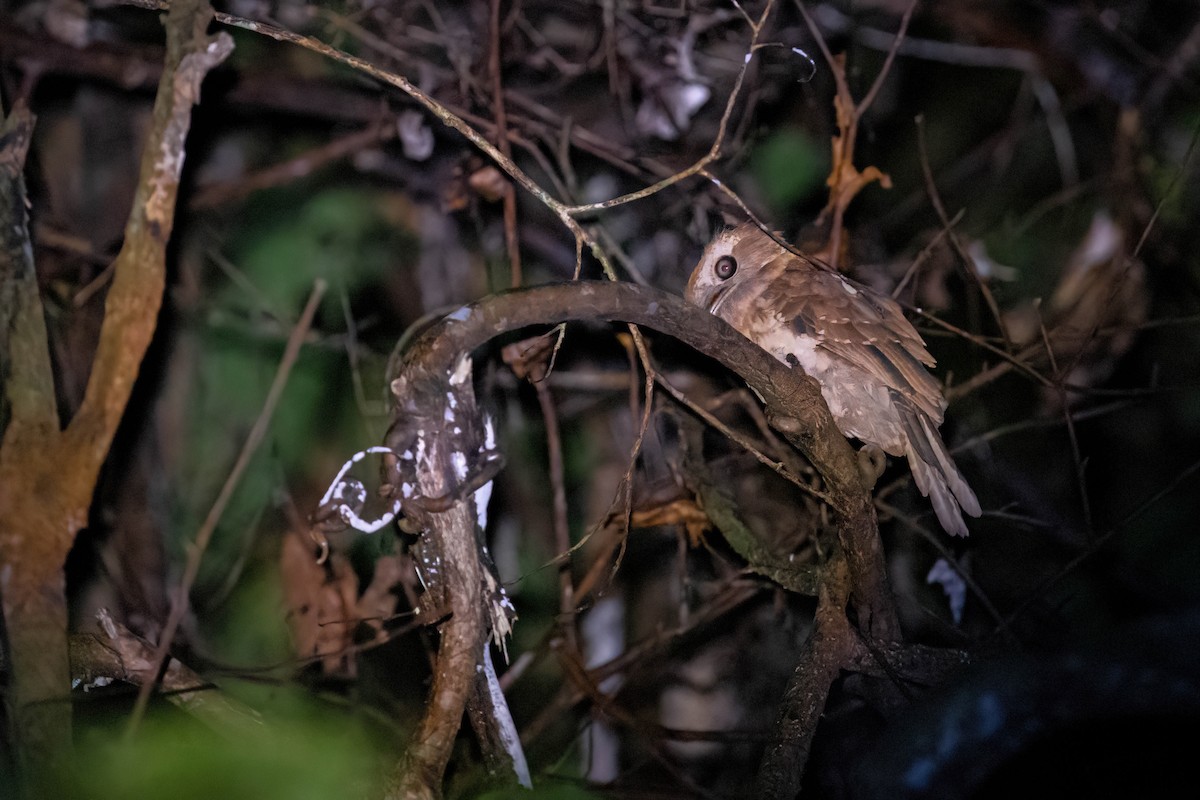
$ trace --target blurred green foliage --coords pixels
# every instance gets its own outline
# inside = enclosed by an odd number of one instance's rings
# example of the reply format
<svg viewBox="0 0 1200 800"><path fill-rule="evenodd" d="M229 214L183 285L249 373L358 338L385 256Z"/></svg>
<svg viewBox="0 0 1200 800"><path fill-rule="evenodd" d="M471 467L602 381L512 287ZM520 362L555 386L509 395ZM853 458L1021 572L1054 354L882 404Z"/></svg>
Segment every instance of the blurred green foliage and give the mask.
<svg viewBox="0 0 1200 800"><path fill-rule="evenodd" d="M175 800L324 800L337 797L366 797L376 795L378 782L374 748L361 725L291 691L287 702L293 707L285 720L268 721L255 741L225 739L181 714L153 713L131 741L123 741L117 724L111 729L93 729L80 750L79 784L73 788L72 796L92 800L118 800L168 798ZM269 717L273 709L259 705Z"/></svg>
<svg viewBox="0 0 1200 800"><path fill-rule="evenodd" d="M532 791L524 791L518 796L524 800L595 800L601 796L577 786L548 784L536 786ZM494 790L478 796L478 800L508 800L514 796L513 790Z"/></svg>
<svg viewBox="0 0 1200 800"><path fill-rule="evenodd" d="M782 219L787 210L820 189L828 173L830 156L828 143L817 140L802 128L784 127L770 134L754 149L750 161L751 173L771 210Z"/></svg>
<svg viewBox="0 0 1200 800"><path fill-rule="evenodd" d="M208 265L203 307L189 319L181 337L196 344L180 351L189 356L185 454L170 482L177 490L169 545L178 561L215 498L264 403L281 358L286 337L318 278L330 283L316 323L326 338L348 328L344 305L355 293L374 291L392 268L413 252L413 239L382 214L382 194L336 185L309 192L269 192L249 203L228 234L220 265ZM380 438L387 422L382 416L368 419L357 402L346 345L305 346L294 366L264 442L240 482L209 547L193 595L199 607L214 614L202 617L218 651L227 646L244 658L252 655L234 641L276 642L269 650L277 660L286 651L279 590L235 590L243 570L272 564L275 540L259 541L259 530L278 530L279 491L319 485L333 476L319 473ZM385 353L359 346L362 385L376 388L383 384ZM378 550L377 540L364 538L363 546ZM255 611L239 612L242 602Z"/></svg>

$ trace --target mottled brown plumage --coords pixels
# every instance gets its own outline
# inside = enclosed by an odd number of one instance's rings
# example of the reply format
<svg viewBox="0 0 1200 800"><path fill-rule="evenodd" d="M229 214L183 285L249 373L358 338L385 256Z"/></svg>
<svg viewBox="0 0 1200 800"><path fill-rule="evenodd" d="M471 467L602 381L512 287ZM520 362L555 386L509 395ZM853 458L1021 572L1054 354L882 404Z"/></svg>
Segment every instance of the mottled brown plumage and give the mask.
<svg viewBox="0 0 1200 800"><path fill-rule="evenodd" d="M946 405L940 386L926 368L936 365L920 336L895 302L828 269L824 269L787 251L755 226L748 224L718 234L705 250L687 285L686 298L720 317L783 362L801 368L818 382L838 428L845 434L909 460L917 487L931 500L941 526L952 535L968 535L961 511L977 517L981 514L978 500L959 472L938 433Z"/></svg>

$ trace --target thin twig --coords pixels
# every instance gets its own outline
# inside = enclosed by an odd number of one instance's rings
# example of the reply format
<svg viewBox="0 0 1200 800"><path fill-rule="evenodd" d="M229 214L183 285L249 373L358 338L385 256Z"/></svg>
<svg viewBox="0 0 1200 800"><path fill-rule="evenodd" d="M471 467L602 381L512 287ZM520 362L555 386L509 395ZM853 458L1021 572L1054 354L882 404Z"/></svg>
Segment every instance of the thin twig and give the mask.
<svg viewBox="0 0 1200 800"><path fill-rule="evenodd" d="M490 49L489 56L489 69L492 81L497 143L502 153L511 160L512 155L508 132L507 114L503 88L501 54L501 25L500 0L491 0L489 23ZM510 264L510 285L514 288L519 287L523 281L517 229L517 210L515 188L506 182L503 198L503 215L506 245Z"/></svg>
<svg viewBox="0 0 1200 800"><path fill-rule="evenodd" d="M527 379L535 391L545 427L549 477L552 493L552 527L555 552L565 555L558 562L560 593L559 603L560 625L566 639L568 650L578 652L574 599L575 595L570 557L571 547L561 430L557 409L548 379L552 372L554 358L565 327L560 325L555 343L549 344L548 339L554 332L504 348L504 359L517 377Z"/></svg>
<svg viewBox="0 0 1200 800"><path fill-rule="evenodd" d="M855 40L869 48L888 53L895 51L914 59L977 67L1011 69L1025 73L1030 83L1033 95L1043 111L1063 183L1069 188L1078 186L1077 157L1060 101L1051 82L1044 77L1040 61L1034 53L1023 49L971 45L954 42L909 37L897 47L894 34L866 26L854 24L853 31L849 31L852 19L827 3L823 8L823 22L839 32L851 32Z"/></svg>
<svg viewBox="0 0 1200 800"><path fill-rule="evenodd" d="M865 112L871 107L887 76L893 63L903 44L910 22L919 0L912 0L904 12L892 45L887 52L884 63L871 87L855 109L856 122L860 120Z"/></svg>
<svg viewBox="0 0 1200 800"><path fill-rule="evenodd" d="M656 381L678 402L700 417L703 421L750 454L758 461L815 499L828 504L832 501L827 494L813 487L791 471L785 464L766 455L750 441L724 423L714 415L692 400L661 374L656 374Z"/></svg>
<svg viewBox="0 0 1200 800"><path fill-rule="evenodd" d="M838 269L841 261L842 239L845 212L855 196L870 183L878 181L882 187L891 188L890 178L876 167L870 165L860 172L854 164L854 154L859 126L863 115L873 102L889 71L915 9L917 0L912 1L902 17L899 31L882 68L863 100L855 104L846 76L844 54L832 56L820 31L801 0L796 0L796 4L833 74L836 90L834 102L837 131L831 142L832 156L831 172L827 182L830 188L829 199L819 219L824 220L827 213L832 215L827 244L823 252L824 258L834 269Z"/></svg>
<svg viewBox="0 0 1200 800"><path fill-rule="evenodd" d="M1052 427L1063 423L1058 418L1046 418L1042 419L1025 419L1005 425L999 426L962 441L952 448L952 454L969 450L981 444L991 442L1002 437L1016 433L1034 429ZM1076 423L1132 408L1133 404L1129 401L1117 401L1086 409L1073 411L1072 415Z"/></svg>
<svg viewBox="0 0 1200 800"><path fill-rule="evenodd" d="M1004 619L990 599L968 570L963 567L953 553L944 543L943 536L933 532L923 525L915 518L903 512L898 508L877 498L875 502L877 508L899 521L916 533L938 552L940 557L946 561L963 580L965 585L970 589L987 613L997 623L997 632L1006 630ZM897 482L905 482L907 478Z"/></svg>
<svg viewBox="0 0 1200 800"><path fill-rule="evenodd" d="M621 653L605 663L590 668L588 672L594 682L601 683L614 676L622 675L627 678L635 674L640 666L654 655L662 652L672 644L706 625L713 624L759 595L763 592L763 585L757 581L750 581L741 576L736 576L713 588L709 601L685 622L674 628L655 631L639 641L632 643ZM559 721L570 708L584 699L584 694L577 686L564 684L538 715L526 725L521 737L523 742L530 743Z"/></svg>
<svg viewBox="0 0 1200 800"><path fill-rule="evenodd" d="M249 433L234 465L189 549L182 577L172 596L171 609L155 650L153 675L157 676L161 671L176 632L187 610L190 590L198 574L203 555L230 500L253 456L264 438L289 376L311 325L319 303L327 288L326 282L319 278L315 283L305 308L289 337L282 358L259 415ZM138 728L157 680L151 679L142 684L125 731L126 739L131 738Z"/></svg>
<svg viewBox="0 0 1200 800"><path fill-rule="evenodd" d="M504 152L448 107L420 89L404 76L382 69L361 58L351 55L312 37L297 34L278 26L218 11L215 18L221 23L258 33L282 42L293 44L325 56L401 90L447 125L460 133L496 162L509 176L551 210L568 229L585 240L593 252L602 263L607 263L593 239L580 227L575 217L610 208L650 196L695 174L719 158L728 126L752 56L757 51L764 26L775 5L775 0L768 0L757 22L752 25L752 36L745 62L740 69L719 124L716 137L708 153L691 166L639 191L598 203L579 205L566 205L551 196ZM125 4L146 8L162 9L167 4L161 0L124 0Z"/></svg>
<svg viewBox="0 0 1200 800"><path fill-rule="evenodd" d="M1115 526L1103 534L1093 539L1088 548L1066 564L1055 574L1047 578L1037 587L1031 591L1025 601L1012 612L1004 621L1006 626L1010 626L1047 592L1084 562L1100 551L1104 545L1114 538L1138 517L1175 489L1186 480L1200 471L1200 461L1196 461L1185 468L1165 486L1140 504Z"/></svg>
<svg viewBox="0 0 1200 800"><path fill-rule="evenodd" d="M257 191L288 184L306 177L328 165L395 138L398 132L393 119L375 121L363 129L334 139L297 156L229 181L206 184L199 187L189 200L188 207L192 210L210 209L228 202L239 200Z"/></svg>
<svg viewBox="0 0 1200 800"><path fill-rule="evenodd" d="M623 534L620 540L619 551L610 574L615 575L625 552L633 506L633 480L638 458L648 429L653 410L653 399L655 380L657 373L650 359L648 350L638 327L631 323L629 327L637 351L645 370L644 396L645 402L638 432L630 451L628 467L623 479L624 498Z"/></svg>
<svg viewBox="0 0 1200 800"><path fill-rule="evenodd" d="M909 281L913 279L923 264L930 256L934 250L965 215L965 209L960 209L958 213L950 220L950 224L941 228L938 232L917 255L891 293L893 299L899 298Z"/></svg>
<svg viewBox="0 0 1200 800"><path fill-rule="evenodd" d="M824 37L811 16L802 0L795 0L795 4L802 16L825 60L835 81L836 87L839 92L844 89L848 95L849 90L846 84L844 70L839 69L837 62L829 49Z"/></svg>
<svg viewBox="0 0 1200 800"><path fill-rule="evenodd" d="M940 197L928 158L924 127L923 117L919 114L916 118L918 138L918 153L922 171L931 202L964 269L976 285L991 313L1009 352L1013 351L1013 344L1003 317L992 293L980 275L973 260L967 252L957 234L953 231L950 218Z"/></svg>
<svg viewBox="0 0 1200 800"><path fill-rule="evenodd" d="M552 523L557 553L566 553L570 551L571 545L560 426L553 396L544 380L533 381L546 429L549 475L551 483L553 500ZM571 651L578 651L574 610L574 591L571 561L569 557L559 563L560 601L559 605L561 628Z"/></svg>
<svg viewBox="0 0 1200 800"><path fill-rule="evenodd" d="M1034 305L1038 318L1039 331L1054 378L1055 386L1066 424L1076 476L1077 486L1086 527L1090 538L1094 538L1095 532L1085 474L1085 464L1081 454L1079 442L1069 401L1063 381L1064 374L1060 373L1057 362L1041 312L1040 303Z"/></svg>
<svg viewBox="0 0 1200 800"><path fill-rule="evenodd" d="M923 318L952 333L1001 358L1015 369L1026 375L1041 385L1049 388L1053 388L1053 381L1035 370L1021 359L1020 354L1015 356L991 344L986 338L971 333L919 308L914 308L905 306ZM1041 348L1037 347L1035 351Z"/></svg>
<svg viewBox="0 0 1200 800"><path fill-rule="evenodd" d="M729 123L753 56L761 47L759 41L766 22L774 8L775 0L768 0L757 21L751 22L747 19L751 27L752 35L746 58L739 71L718 125L718 131L708 152L692 165L648 187L606 201L565 207L565 211L572 216L585 215L611 208L648 197L703 171L711 164L721 158Z"/></svg>

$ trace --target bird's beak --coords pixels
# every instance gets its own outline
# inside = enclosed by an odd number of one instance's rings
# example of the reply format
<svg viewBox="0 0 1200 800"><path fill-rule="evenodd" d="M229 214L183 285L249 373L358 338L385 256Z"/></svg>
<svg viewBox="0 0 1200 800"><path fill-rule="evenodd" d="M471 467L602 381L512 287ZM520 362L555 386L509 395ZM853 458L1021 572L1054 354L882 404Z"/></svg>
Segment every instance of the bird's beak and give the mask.
<svg viewBox="0 0 1200 800"><path fill-rule="evenodd" d="M727 281L714 287L708 297L704 307L711 313L715 314L720 301L730 285Z"/></svg>

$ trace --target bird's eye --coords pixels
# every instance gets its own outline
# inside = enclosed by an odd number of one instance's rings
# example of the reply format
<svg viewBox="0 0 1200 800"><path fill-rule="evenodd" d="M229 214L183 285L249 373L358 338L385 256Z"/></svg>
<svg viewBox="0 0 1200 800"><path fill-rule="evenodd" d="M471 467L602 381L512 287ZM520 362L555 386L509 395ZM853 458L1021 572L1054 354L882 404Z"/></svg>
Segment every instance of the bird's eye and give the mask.
<svg viewBox="0 0 1200 800"><path fill-rule="evenodd" d="M715 275L721 280L727 280L735 274L738 268L738 264L735 258L729 255L725 255L717 260L714 269Z"/></svg>

